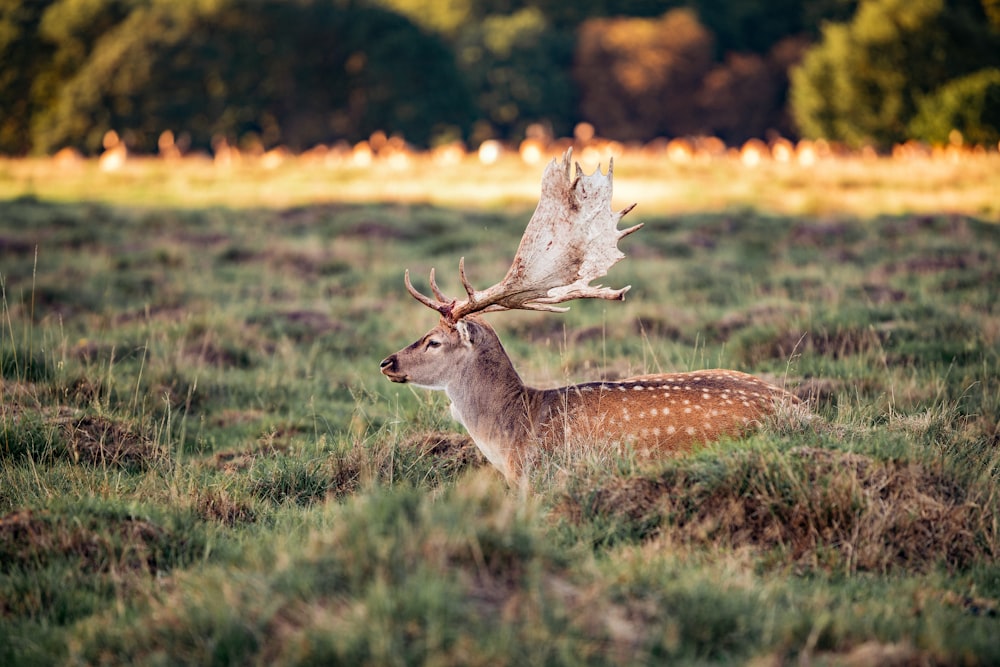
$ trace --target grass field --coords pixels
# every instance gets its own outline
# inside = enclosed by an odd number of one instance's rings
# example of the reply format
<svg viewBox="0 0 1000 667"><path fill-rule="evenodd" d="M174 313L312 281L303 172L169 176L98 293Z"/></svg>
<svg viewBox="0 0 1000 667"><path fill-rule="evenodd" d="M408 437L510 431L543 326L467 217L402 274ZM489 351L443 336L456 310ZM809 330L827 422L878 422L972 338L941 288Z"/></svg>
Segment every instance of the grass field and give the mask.
<svg viewBox="0 0 1000 667"><path fill-rule="evenodd" d="M647 226L621 243L629 258L613 269L608 285L634 285L625 303L577 303L565 315L508 313L491 316L524 378L537 385L722 366L759 374L809 399L816 420L778 419L757 436L656 463L596 454L547 457L531 472L531 491L509 491L450 417L444 396L388 383L377 371L380 359L420 336L436 319L402 288L403 268L423 279L434 265L445 292L458 292L457 261L463 254L477 287L502 278L536 196L541 166L326 169L291 162L271 171L143 162L107 175L88 162L62 170L40 161L0 162L0 376L0 664L341 664L360 665L705 664L986 665L1000 662L1000 156L994 154L955 164L842 161L806 170L780 165L616 163L616 204L640 203L629 219Z"/></svg>

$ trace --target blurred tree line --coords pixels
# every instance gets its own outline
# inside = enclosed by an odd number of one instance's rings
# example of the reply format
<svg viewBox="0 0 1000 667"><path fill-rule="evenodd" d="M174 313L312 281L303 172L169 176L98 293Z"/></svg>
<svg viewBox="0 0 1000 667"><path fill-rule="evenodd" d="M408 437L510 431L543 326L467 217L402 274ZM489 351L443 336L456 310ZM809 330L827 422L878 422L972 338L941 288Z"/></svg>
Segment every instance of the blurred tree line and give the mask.
<svg viewBox="0 0 1000 667"><path fill-rule="evenodd" d="M321 0L0 0L0 153L46 153L68 145L89 153L99 151L104 131L116 129L132 149L154 152L161 132L172 129L183 146L206 149L219 140L264 148L282 144L296 151L337 140L358 141L379 130L402 134L411 143L424 146L455 139L520 138L529 126L566 136L578 121L590 121L601 135L621 140L648 140L658 136L716 135L731 143L769 134L821 136L850 143L884 146L909 137L940 141L955 127L971 141L997 141L1000 121L1000 0Z"/></svg>

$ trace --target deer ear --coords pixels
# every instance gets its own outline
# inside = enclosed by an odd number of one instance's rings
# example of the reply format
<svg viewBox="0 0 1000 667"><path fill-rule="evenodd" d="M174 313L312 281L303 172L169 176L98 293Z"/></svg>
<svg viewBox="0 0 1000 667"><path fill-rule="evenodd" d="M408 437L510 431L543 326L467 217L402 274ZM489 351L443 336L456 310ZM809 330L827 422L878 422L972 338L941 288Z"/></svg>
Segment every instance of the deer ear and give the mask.
<svg viewBox="0 0 1000 667"><path fill-rule="evenodd" d="M471 348L476 342L478 332L475 325L465 320L460 320L455 324L455 328L458 333L463 346Z"/></svg>

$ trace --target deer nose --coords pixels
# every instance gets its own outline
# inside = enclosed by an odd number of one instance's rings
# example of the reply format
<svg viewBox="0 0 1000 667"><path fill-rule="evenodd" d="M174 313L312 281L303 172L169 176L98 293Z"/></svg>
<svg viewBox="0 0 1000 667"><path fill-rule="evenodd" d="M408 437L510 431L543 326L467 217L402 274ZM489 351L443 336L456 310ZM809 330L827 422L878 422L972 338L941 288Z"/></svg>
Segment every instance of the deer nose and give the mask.
<svg viewBox="0 0 1000 667"><path fill-rule="evenodd" d="M380 365L380 369L384 372L390 372L395 370L397 362L396 355L391 355L393 356L388 357L381 361Z"/></svg>

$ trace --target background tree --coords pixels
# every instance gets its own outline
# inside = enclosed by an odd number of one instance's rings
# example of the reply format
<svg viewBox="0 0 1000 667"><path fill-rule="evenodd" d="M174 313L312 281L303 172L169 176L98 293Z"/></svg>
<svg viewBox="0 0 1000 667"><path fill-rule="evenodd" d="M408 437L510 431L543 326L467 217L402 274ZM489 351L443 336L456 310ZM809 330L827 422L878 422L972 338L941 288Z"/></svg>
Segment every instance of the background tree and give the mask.
<svg viewBox="0 0 1000 667"><path fill-rule="evenodd" d="M530 123L543 123L562 136L581 120L593 121L600 133L615 139L643 140L662 135L713 134L733 143L770 134L822 136L854 144L885 145L909 136L940 136L940 123L960 124L968 138L991 126L992 78L973 74L1000 68L1000 0L575 0L153 0L0 0L0 153L49 152L68 145L95 152L106 129L117 129L134 149L154 150L158 134L168 128L207 148L216 136L264 147L280 143L299 150L320 142L362 139L380 128L422 146L461 136L475 143L489 135L517 141ZM820 36L800 68L790 93L788 71ZM787 102L794 97L794 124Z"/></svg>
<svg viewBox="0 0 1000 667"><path fill-rule="evenodd" d="M0 0L0 87L0 154L24 154L31 149L30 120L39 109L34 89L37 81L44 71L54 49L40 34L41 20L50 3L45 2L25 3L18 0Z"/></svg>
<svg viewBox="0 0 1000 667"><path fill-rule="evenodd" d="M807 53L802 64L792 72L791 104L798 126L806 136L834 139L855 146L870 144L882 147L907 139L909 124L916 114L919 101L950 81L1000 61L1000 34L988 20L983 3L978 0L863 0L850 23L826 25L820 43Z"/></svg>
<svg viewBox="0 0 1000 667"><path fill-rule="evenodd" d="M764 55L771 51L775 45L789 37L804 35L816 39L821 21L843 21L851 18L859 0L694 0L690 4L697 11L699 18L715 36L719 57L724 57L727 52L747 52Z"/></svg>
<svg viewBox="0 0 1000 667"><path fill-rule="evenodd" d="M510 139L522 136L526 125L542 121L559 133L567 133L574 123L576 96L571 74L575 25L555 26L540 2L518 0L377 0L379 5L402 14L424 29L439 35L453 51L455 64L473 100L479 127L473 141L495 136ZM557 3L548 9L570 4L577 8L591 6L594 2Z"/></svg>
<svg viewBox="0 0 1000 667"><path fill-rule="evenodd" d="M595 125L601 134L623 140L646 139L660 135L674 136L696 133L701 124L695 100L703 78L712 66L714 45L711 34L698 20L694 11L677 8L656 19L590 19L580 26L573 74L580 92L580 114Z"/></svg>
<svg viewBox="0 0 1000 667"><path fill-rule="evenodd" d="M152 151L160 132L167 129L188 133L195 145L208 147L214 137L251 140L267 146L283 143L298 151L325 140L365 138L377 129L391 129L418 143L428 143L433 135L455 125L459 135L468 129L472 115L469 100L446 46L399 15L360 4L271 0L257 3L218 2L205 4L160 2L134 8L126 19L100 37L82 66L62 87L54 104L39 118L34 138L37 147L48 151L67 144L94 151L106 129L117 129L132 147Z"/></svg>
<svg viewBox="0 0 1000 667"><path fill-rule="evenodd" d="M715 65L704 77L695 100L701 123L697 133L719 137L731 144L738 144L754 137L764 137L772 133L788 137L796 134L790 115L786 111L788 82L787 73L790 66L798 61L808 44L803 37L789 37L773 46L769 52L763 55L750 52L734 52L727 54L724 61Z"/></svg>
<svg viewBox="0 0 1000 667"><path fill-rule="evenodd" d="M909 135L913 138L936 144L944 144L952 139L951 130L959 131L964 141L974 144L992 146L1000 143L1000 69L990 68L951 81L919 101L916 114L909 126Z"/></svg>
<svg viewBox="0 0 1000 667"><path fill-rule="evenodd" d="M563 135L570 133L576 105L575 89L569 74L572 62L573 36L570 32L552 30L540 10L527 8L508 15L492 15L460 32L455 44L458 66L473 97L479 118L487 121L499 137L512 138L523 136L526 125L539 122L548 123L556 134Z"/></svg>

